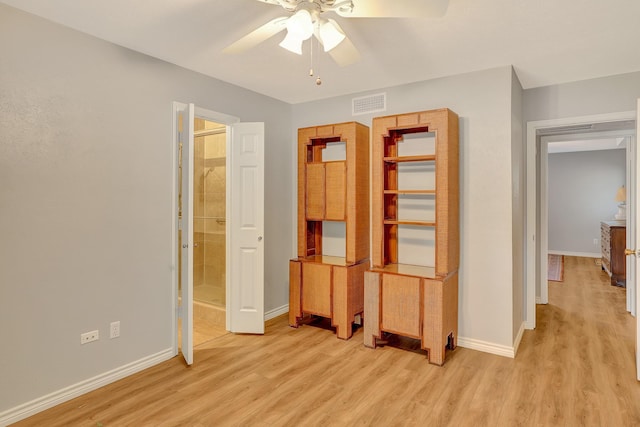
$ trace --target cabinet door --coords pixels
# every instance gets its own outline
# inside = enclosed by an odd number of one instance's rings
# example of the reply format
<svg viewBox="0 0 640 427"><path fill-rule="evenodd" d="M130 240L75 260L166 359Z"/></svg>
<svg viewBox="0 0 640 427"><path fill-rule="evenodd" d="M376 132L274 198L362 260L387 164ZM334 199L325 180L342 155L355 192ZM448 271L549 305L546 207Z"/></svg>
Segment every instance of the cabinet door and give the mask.
<svg viewBox="0 0 640 427"><path fill-rule="evenodd" d="M325 164L326 178L326 186L325 190L326 200L326 214L325 219L330 220L341 221L345 220L346 190L346 172L345 162L331 162Z"/></svg>
<svg viewBox="0 0 640 427"><path fill-rule="evenodd" d="M325 165L321 163L307 165L306 188L306 215L308 220L323 220L325 216Z"/></svg>
<svg viewBox="0 0 640 427"><path fill-rule="evenodd" d="M392 274L384 274L382 282L381 301L382 305L381 316L382 329L385 331L399 334L405 336L416 338L420 338L421 332L421 304L422 298L421 279L416 277L403 276Z"/></svg>
<svg viewBox="0 0 640 427"><path fill-rule="evenodd" d="M306 313L314 314L326 317L331 317L331 265L308 263L303 263L302 272L302 311Z"/></svg>

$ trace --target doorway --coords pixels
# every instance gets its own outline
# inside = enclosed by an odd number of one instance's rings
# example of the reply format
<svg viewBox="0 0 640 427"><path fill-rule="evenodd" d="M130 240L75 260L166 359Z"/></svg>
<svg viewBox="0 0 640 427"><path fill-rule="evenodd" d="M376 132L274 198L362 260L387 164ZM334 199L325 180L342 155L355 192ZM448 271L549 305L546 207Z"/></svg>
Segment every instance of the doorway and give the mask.
<svg viewBox="0 0 640 427"><path fill-rule="evenodd" d="M193 166L194 199L193 204L193 301L193 343L194 347L227 333L226 318L226 142L227 135L226 125L195 116L193 125L194 133ZM178 268L182 268L181 255Z"/></svg>
<svg viewBox="0 0 640 427"><path fill-rule="evenodd" d="M526 290L525 297L526 319L526 329L535 329L536 309L536 303L546 304L548 300L547 284L546 279L548 244L547 236L548 230L548 224L546 216L547 203L546 194L546 173L548 140L543 143L543 137L553 135L557 136L575 134L583 134L601 131L624 132L628 135L635 134L635 112L624 112L604 115L529 122L527 126L527 185L526 254ZM635 163L627 166L627 175L626 182L630 185L630 177L635 175ZM629 218L632 214L631 210L635 210L635 206L630 206ZM627 151L627 160L630 155Z"/></svg>
<svg viewBox="0 0 640 427"><path fill-rule="evenodd" d="M181 352L188 366L193 363L194 333L194 320L198 321L200 303L215 309L215 315L224 316L224 332L264 334L264 123L241 123L238 118L196 107L192 104L173 102L173 152L174 176L173 191L172 264L175 272L172 290L174 297L174 350L176 355ZM205 191L209 179L212 193ZM220 185L224 176L224 192ZM215 323L223 324L219 317ZM210 263L206 258L209 252Z"/></svg>

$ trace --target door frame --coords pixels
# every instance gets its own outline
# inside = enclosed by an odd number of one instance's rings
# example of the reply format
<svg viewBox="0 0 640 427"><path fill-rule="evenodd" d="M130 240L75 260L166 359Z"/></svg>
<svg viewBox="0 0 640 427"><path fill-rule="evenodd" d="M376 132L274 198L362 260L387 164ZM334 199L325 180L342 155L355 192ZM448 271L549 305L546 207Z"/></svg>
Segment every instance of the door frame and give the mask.
<svg viewBox="0 0 640 427"><path fill-rule="evenodd" d="M553 128L586 125L598 123L631 120L636 120L637 111L627 111L605 114L534 121L527 122L526 151L526 246L525 306L526 314L525 325L526 329L536 329L536 285L540 283L541 293L539 303L547 303L546 286L542 295L542 281L547 274L536 268L537 259L541 260L539 266L546 265L543 254L548 253L547 236L539 235L540 244L537 248L536 234L537 234L538 221L543 219L538 215L538 207L537 184L539 175L543 172L537 163L537 157L540 137L538 131ZM636 164L633 169L638 169ZM543 231L541 225L540 234Z"/></svg>
<svg viewBox="0 0 640 427"><path fill-rule="evenodd" d="M188 104L174 101L172 104L172 137L171 150L172 168L171 203L172 215L171 244L171 263L173 270L171 287L172 303L172 332L173 352L174 356L178 354L178 323L179 313L178 296L179 292L178 287L178 277L179 273L178 266L178 258L179 254L178 241L179 220L178 213L178 199L179 189L178 166L179 135L178 134L178 115L181 110L185 108ZM240 122L240 118L199 107L196 105L194 109L194 118L199 118L227 125L226 139L227 151L229 148L230 140L229 133L229 126L234 124ZM227 221L226 229L227 241L230 239L229 226ZM228 293L229 283L229 278L226 274L226 290ZM229 195L228 190L226 197L228 203ZM229 302L227 299L226 305L228 309ZM229 168L227 167L227 176L229 173ZM229 250L227 245L225 251Z"/></svg>

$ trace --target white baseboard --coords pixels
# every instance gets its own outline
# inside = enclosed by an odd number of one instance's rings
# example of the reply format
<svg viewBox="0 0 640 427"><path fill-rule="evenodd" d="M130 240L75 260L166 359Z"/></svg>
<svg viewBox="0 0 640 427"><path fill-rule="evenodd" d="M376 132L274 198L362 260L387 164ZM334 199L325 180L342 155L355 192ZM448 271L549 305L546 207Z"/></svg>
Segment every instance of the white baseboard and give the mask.
<svg viewBox="0 0 640 427"><path fill-rule="evenodd" d="M462 347L483 352L511 358L515 358L515 352L514 347L506 346L493 343L470 338L462 337L459 336L457 340L457 345Z"/></svg>
<svg viewBox="0 0 640 427"><path fill-rule="evenodd" d="M536 296L536 303L537 305L542 304L542 300L540 296Z"/></svg>
<svg viewBox="0 0 640 427"><path fill-rule="evenodd" d="M577 252L566 251L562 251L548 250L548 254L558 255L573 256L579 257L596 258L601 258L603 254L599 253Z"/></svg>
<svg viewBox="0 0 640 427"><path fill-rule="evenodd" d="M519 330L514 341L513 348L514 346L514 358L517 353L519 346L525 330L525 322L523 321L520 326Z"/></svg>
<svg viewBox="0 0 640 427"><path fill-rule="evenodd" d="M289 305L287 304L280 307L271 310L267 312L265 312L264 319L265 321L269 320L286 313L289 311Z"/></svg>
<svg viewBox="0 0 640 427"><path fill-rule="evenodd" d="M175 356L174 349L170 348L162 351L139 360L80 382L23 404L0 413L0 426L5 426L19 421L35 414L84 394L155 365L170 359Z"/></svg>

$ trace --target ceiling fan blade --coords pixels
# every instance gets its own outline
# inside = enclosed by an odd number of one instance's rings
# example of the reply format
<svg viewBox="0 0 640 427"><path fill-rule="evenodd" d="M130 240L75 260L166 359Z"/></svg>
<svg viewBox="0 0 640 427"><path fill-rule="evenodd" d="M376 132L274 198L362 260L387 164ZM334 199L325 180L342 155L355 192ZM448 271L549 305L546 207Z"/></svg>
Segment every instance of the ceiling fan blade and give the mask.
<svg viewBox="0 0 640 427"><path fill-rule="evenodd" d="M334 48L328 52L328 53L337 64L342 67L350 65L359 61L360 59L360 55L357 49L347 36L343 41Z"/></svg>
<svg viewBox="0 0 640 427"><path fill-rule="evenodd" d="M286 28L286 22L290 17L280 17L272 20L248 34L238 40L225 48L223 52L232 54L241 53L255 46L273 36Z"/></svg>
<svg viewBox="0 0 640 427"><path fill-rule="evenodd" d="M417 18L424 17L439 17L444 16L448 7L449 0L396 0L392 1L386 0L352 0L354 5L353 10L350 12L345 10L337 9L336 13L343 17L378 18L392 18L413 17Z"/></svg>

